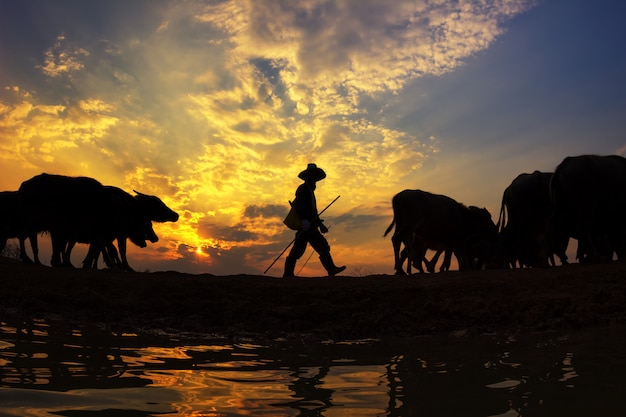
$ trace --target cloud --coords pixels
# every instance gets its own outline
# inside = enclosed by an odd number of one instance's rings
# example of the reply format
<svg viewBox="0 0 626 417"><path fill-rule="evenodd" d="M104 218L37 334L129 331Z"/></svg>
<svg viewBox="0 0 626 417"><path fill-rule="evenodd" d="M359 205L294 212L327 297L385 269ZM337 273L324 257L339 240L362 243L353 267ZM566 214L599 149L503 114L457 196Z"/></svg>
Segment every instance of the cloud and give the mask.
<svg viewBox="0 0 626 417"><path fill-rule="evenodd" d="M89 55L88 51L80 47L72 47L66 45L66 36L62 34L57 37L54 46L45 51L44 62L40 67L44 74L50 77L58 77L82 70L84 67L83 59Z"/></svg>
<svg viewBox="0 0 626 417"><path fill-rule="evenodd" d="M31 61L39 60L40 79L25 87L8 80L0 97L0 159L29 168L26 172L40 171L92 176L107 184L157 195L182 216L177 223L157 226L163 241L140 254L147 259L152 255L197 265L243 266L234 260L237 254L254 269L291 234L281 223L299 181L296 173L315 161L329 173L317 192L320 207L338 194L343 195L334 212L344 212L392 197L390 191L413 183L415 174L439 152L439 138L432 133L405 129L384 117L387 103L411 81L424 76L439 76L459 68L468 58L490 46L503 33L507 20L530 7L529 1L495 0L478 3L454 2L338 0L334 1L265 2L236 0L224 2L193 2L141 3L151 9L146 20L137 19L140 9L129 16L110 14L105 21L116 24L95 33L59 32L42 51L29 51ZM378 211L372 214L354 212L342 218L335 230L346 235L337 251L361 240L383 222Z"/></svg>
<svg viewBox="0 0 626 417"><path fill-rule="evenodd" d="M239 243L243 242L256 240L258 236L241 225L229 226L219 225L211 223L201 223L198 228L201 236L203 235L208 236L223 242Z"/></svg>
<svg viewBox="0 0 626 417"><path fill-rule="evenodd" d="M244 217L247 217L251 219L264 218L282 218L286 215L285 211L285 207L282 205L269 204L267 205L261 205L253 204L245 207L244 212Z"/></svg>
<svg viewBox="0 0 626 417"><path fill-rule="evenodd" d="M451 2L399 1L384 3L374 0L346 0L342 1L264 2L224 2L209 6L198 19L215 25L229 34L234 47L232 57L235 63L250 57L266 57L282 63L283 78L294 85L329 88L331 92L339 86L371 92L390 90L395 91L402 87L407 80L427 74L440 75L456 68L469 56L488 47L503 30L503 25L509 18L526 10L531 6L529 1L495 0L481 3L467 2Z"/></svg>

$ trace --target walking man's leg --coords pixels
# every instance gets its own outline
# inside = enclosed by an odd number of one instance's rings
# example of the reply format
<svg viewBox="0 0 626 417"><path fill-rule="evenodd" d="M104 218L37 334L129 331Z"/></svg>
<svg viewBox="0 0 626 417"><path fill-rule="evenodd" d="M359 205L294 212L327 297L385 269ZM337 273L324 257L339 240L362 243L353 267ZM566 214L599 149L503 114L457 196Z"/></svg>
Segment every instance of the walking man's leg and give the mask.
<svg viewBox="0 0 626 417"><path fill-rule="evenodd" d="M300 232L296 237L294 244L285 261L283 277L294 277L295 275L294 271L297 260L305 253L307 244L306 232Z"/></svg>

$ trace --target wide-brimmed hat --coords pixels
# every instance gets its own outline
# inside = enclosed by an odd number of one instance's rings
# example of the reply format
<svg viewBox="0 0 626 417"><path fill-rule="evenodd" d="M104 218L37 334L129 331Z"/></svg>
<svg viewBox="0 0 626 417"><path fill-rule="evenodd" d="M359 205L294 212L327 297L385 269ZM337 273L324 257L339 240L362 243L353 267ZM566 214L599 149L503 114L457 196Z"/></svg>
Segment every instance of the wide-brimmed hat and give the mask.
<svg viewBox="0 0 626 417"><path fill-rule="evenodd" d="M314 163L310 163L307 165L307 169L299 173L298 176L301 179L306 181L307 180L320 181L326 177L326 173Z"/></svg>

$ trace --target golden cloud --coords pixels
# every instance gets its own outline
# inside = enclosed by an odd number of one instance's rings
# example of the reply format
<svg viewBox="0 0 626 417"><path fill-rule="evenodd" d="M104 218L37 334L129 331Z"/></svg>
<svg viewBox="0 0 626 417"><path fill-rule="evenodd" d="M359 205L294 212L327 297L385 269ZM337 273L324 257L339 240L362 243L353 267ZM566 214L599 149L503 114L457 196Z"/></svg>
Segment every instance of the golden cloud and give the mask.
<svg viewBox="0 0 626 417"><path fill-rule="evenodd" d="M82 60L84 57L89 56L89 52L82 48L70 48L65 45L66 36L62 34L57 37L54 46L45 52L44 64L40 68L42 69L43 73L50 77L59 77L63 75L82 70L84 67Z"/></svg>

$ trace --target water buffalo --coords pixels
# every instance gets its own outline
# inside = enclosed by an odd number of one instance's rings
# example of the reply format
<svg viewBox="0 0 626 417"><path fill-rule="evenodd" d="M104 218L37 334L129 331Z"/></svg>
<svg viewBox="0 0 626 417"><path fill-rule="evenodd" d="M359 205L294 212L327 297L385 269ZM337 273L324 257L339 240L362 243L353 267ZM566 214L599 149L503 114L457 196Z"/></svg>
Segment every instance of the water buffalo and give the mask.
<svg viewBox="0 0 626 417"><path fill-rule="evenodd" d="M93 242L102 247L106 242L105 237L114 222L110 215L112 208L112 200L110 195L97 180L86 177L71 177L60 175L53 175L43 173L23 182L19 188L25 225L29 234L48 230L51 234L53 254L51 264L57 266L68 263L70 259L61 259L69 242L75 241L82 242Z"/></svg>
<svg viewBox="0 0 626 417"><path fill-rule="evenodd" d="M105 186L105 190L111 195L111 211L108 215L115 219L111 224L112 228L108 230L105 238L106 242L102 247L91 242L81 242L90 244L88 253L83 262L84 267L96 267L98 258L101 252L106 263L109 268L117 267L127 270L131 270L126 257L126 240L130 239L134 244L142 248L147 247L146 240L157 242L158 238L152 227L152 223L145 208L138 199L117 187ZM76 242L68 242L65 258L69 260L72 247ZM113 239L117 239L121 261L113 244Z"/></svg>
<svg viewBox="0 0 626 417"><path fill-rule="evenodd" d="M405 190L393 196L392 203L394 214L392 222L385 232L385 237L395 227L395 231L392 237L394 251L395 269L397 274L404 274L400 252L400 247L403 243L409 255L407 273L411 274L411 265L416 253L413 243L416 236L428 242L432 242L455 253L458 260L460 269L472 269L477 266L476 259L477 255L472 249L478 241L485 239L490 240L495 240L497 236L497 227L493 222L490 214L486 209L473 206L468 207L446 196L431 193L420 190Z"/></svg>
<svg viewBox="0 0 626 417"><path fill-rule="evenodd" d="M6 191L0 193L0 253L6 245L7 238L18 238L20 242L20 257L22 261L29 263L33 262L26 253L25 246L25 239L30 238L32 246L33 239L36 243L36 233L33 237L28 235L25 228L22 214L20 194L18 191ZM39 263L36 244L33 250L35 262Z"/></svg>
<svg viewBox="0 0 626 417"><path fill-rule="evenodd" d="M133 190L136 194L135 199L137 203L137 210L145 225L150 225L149 230L145 228L147 239L153 243L158 242L158 237L154 232L151 226L152 222L162 223L165 222L175 222L179 219L179 215L167 206L162 200L155 196L144 194L137 191ZM126 256L126 239L120 236L117 239L119 251L121 258L121 267L125 270L132 270L127 261ZM117 257L113 258L119 261Z"/></svg>
<svg viewBox="0 0 626 417"><path fill-rule="evenodd" d="M146 247L146 239L153 243L158 242L158 237L152 227L152 221L159 222L176 221L180 218L178 214L165 205L162 200L155 196L148 195L135 191L135 197L116 187L110 186L104 186L112 195L119 222L116 223L114 234L118 244L119 255L111 239L101 251L107 263L107 256L112 264L106 263L110 267L114 266L125 270L132 271L126 257L126 244L127 238L140 247ZM96 266L99 253L91 249L83 262L84 266Z"/></svg>
<svg viewBox="0 0 626 417"><path fill-rule="evenodd" d="M142 248L146 246L146 239L154 242L157 238L152 228L151 221L177 221L178 215L170 209L158 198L139 193L135 197L115 187L106 187L96 180L88 177L70 177L59 175L41 174L23 182L19 189L25 225L28 233L36 233L42 231L50 231L53 249L52 266L64 265L71 266L70 258L71 250L76 242L89 243L90 249L85 264L93 265L100 253L109 254L112 240L117 239L123 259L120 263L127 266L125 245L127 237Z"/></svg>
<svg viewBox="0 0 626 417"><path fill-rule="evenodd" d="M565 251L570 236L578 240L578 249L577 256L580 262L597 262L612 259L614 253L623 258L626 242L626 173L626 159L616 155L603 156L593 155L582 155L574 157L567 157L557 167L550 183L551 211L548 221L548 246L561 257L565 257Z"/></svg>
<svg viewBox="0 0 626 417"><path fill-rule="evenodd" d="M523 173L517 176L505 190L503 194L499 218L497 225L500 233L500 241L503 247L504 263L508 266L515 268L519 263L519 267L546 266L544 254L546 227L551 208L550 203L550 181L553 174L549 172L534 171L533 173ZM553 266L554 258L549 256ZM566 263L566 259L561 259L561 263Z"/></svg>

